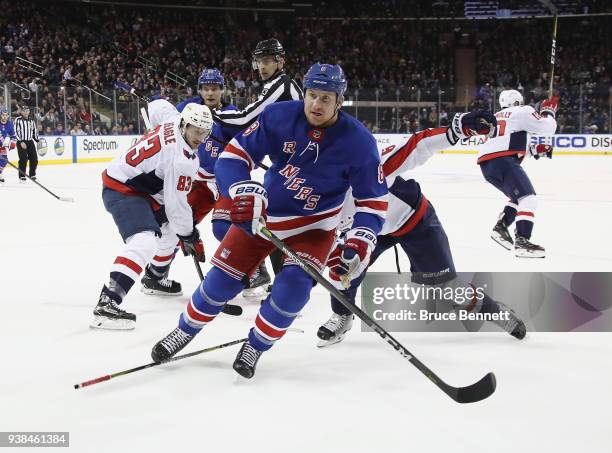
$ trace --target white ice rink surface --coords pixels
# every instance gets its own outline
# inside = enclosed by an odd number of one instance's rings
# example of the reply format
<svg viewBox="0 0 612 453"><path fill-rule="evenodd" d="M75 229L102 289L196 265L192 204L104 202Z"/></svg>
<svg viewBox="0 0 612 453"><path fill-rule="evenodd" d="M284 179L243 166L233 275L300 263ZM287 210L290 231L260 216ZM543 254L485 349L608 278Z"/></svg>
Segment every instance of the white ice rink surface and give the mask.
<svg viewBox="0 0 612 453"><path fill-rule="evenodd" d="M354 329L343 343L323 350L316 349L316 328L329 316L328 297L319 286L294 326L306 333L291 332L261 359L254 380L240 380L230 366L239 347L217 351L137 373L77 391L72 388L75 383L149 362L151 346L175 326L177 319L198 279L190 260L178 257L170 275L182 283L186 295L172 299L142 295L136 286L124 304L138 315L137 329L130 332L90 331L88 324L102 284L107 280L109 267L122 246L120 238L100 199L102 163L40 167L39 180L61 195L75 197L76 204L60 203L30 182L20 185L12 168L5 171L7 181L0 188L0 334L3 356L0 367L0 431L70 431L71 452L313 452L612 452L610 413L612 406L612 333L532 333L522 343L502 333L397 334L398 340L452 385L466 385L494 370L499 385L495 394L483 402L465 406L453 402L376 335ZM543 260L518 260L488 238L505 198L484 182L473 156L438 155L416 173L447 231L458 271L612 271L612 156L556 156L551 160L528 162L526 168L541 199L533 241L547 247L548 257ZM259 305L251 303L242 317L220 316L187 348L187 352L246 336ZM207 222L202 229L209 257L216 247ZM378 271L395 269L392 251L373 268Z"/></svg>

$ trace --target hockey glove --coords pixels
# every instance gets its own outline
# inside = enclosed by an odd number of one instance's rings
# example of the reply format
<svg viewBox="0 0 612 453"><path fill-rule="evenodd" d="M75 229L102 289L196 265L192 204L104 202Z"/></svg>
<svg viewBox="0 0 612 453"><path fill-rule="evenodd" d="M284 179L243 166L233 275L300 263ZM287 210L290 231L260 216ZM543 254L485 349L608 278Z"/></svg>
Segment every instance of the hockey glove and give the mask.
<svg viewBox="0 0 612 453"><path fill-rule="evenodd" d="M529 144L529 152L536 160L544 156L548 157L550 159L552 158L553 150L553 146L548 144Z"/></svg>
<svg viewBox="0 0 612 453"><path fill-rule="evenodd" d="M194 227L193 231L190 236L185 236L177 235L179 238L181 250L182 250L184 255L187 256L191 255L196 257L197 260L201 262L205 262L205 254L203 242L200 238L198 230Z"/></svg>
<svg viewBox="0 0 612 453"><path fill-rule="evenodd" d="M490 111L476 111L467 113L459 113L455 114L450 125L447 130L447 138L451 144L455 144L459 140L473 136L480 135L486 135L490 137L494 136L497 124L495 116Z"/></svg>
<svg viewBox="0 0 612 453"><path fill-rule="evenodd" d="M247 180L233 184L229 189L229 193L232 200L232 204L230 210L230 220L237 226L252 235L257 235L260 229L265 226L265 221L267 216L266 211L268 202L266 189L260 183L251 180Z"/></svg>
<svg viewBox="0 0 612 453"><path fill-rule="evenodd" d="M539 110L539 113L544 116L551 116L555 119L558 107L558 103L559 97L553 97L550 99L546 99L541 102Z"/></svg>
<svg viewBox="0 0 612 453"><path fill-rule="evenodd" d="M371 254L376 245L376 235L372 230L362 227L357 227L350 230L346 233L344 244L338 244L328 260L328 265L330 269L330 275L333 280L342 280L345 287L350 286L350 281L357 277L367 269Z"/></svg>

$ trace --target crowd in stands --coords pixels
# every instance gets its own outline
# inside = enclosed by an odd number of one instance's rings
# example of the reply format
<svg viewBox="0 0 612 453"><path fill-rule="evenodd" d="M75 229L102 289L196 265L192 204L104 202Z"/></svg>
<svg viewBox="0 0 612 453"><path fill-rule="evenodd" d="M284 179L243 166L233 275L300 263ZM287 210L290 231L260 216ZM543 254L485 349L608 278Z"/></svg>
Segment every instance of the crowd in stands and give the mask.
<svg viewBox="0 0 612 453"><path fill-rule="evenodd" d="M299 80L309 65L316 61L341 63L349 81L349 96L353 99L391 101L429 101L428 105L397 109L389 108L354 110L371 130L404 132L445 123L454 111L477 107L496 110L495 95L503 88L522 87L527 102L534 104L545 97L548 83L551 19L488 21L442 20L393 20L333 19L337 17L457 17L462 15L463 2L441 1L433 2L374 0L358 7L352 1L315 1L310 13L298 18L288 14L254 14L246 12L195 12L191 10L80 5L72 2L16 2L0 0L0 88L0 104L4 106L8 92L13 116L24 102L33 107L41 134L127 134L139 132L144 125L138 123L138 106L130 95L113 89L113 81L120 79L147 93L159 92L175 101L194 94L196 77L204 67L220 67L226 78L226 97L243 106L255 97L262 86L251 66L250 53L256 41L273 36L283 43L287 52L287 72ZM577 132L581 124L584 131L610 132L610 31L605 17L561 18L559 29L555 89L561 98L559 132ZM455 51L459 46L476 49L477 89L469 106L455 104ZM602 10L601 4L594 0L575 3L577 9ZM40 66L28 66L28 60Z"/></svg>

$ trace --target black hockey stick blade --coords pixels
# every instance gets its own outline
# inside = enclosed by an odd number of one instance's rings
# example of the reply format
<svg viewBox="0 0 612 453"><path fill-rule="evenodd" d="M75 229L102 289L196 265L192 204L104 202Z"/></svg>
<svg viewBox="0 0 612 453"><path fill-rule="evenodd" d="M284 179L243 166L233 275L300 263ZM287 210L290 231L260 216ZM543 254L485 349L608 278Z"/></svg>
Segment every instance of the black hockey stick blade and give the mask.
<svg viewBox="0 0 612 453"><path fill-rule="evenodd" d="M465 387L455 387L449 386L443 390L454 400L459 403L474 403L485 399L494 393L496 386L496 380L495 376L491 371L481 379L475 383Z"/></svg>
<svg viewBox="0 0 612 453"><path fill-rule="evenodd" d="M477 382L465 387L455 387L448 384L415 356L369 316L353 303L327 280L313 267L299 256L281 240L265 227L261 227L259 234L270 241L309 275L320 284L346 308L361 320L399 353L403 358L408 360L413 365L434 384L455 401L459 403L471 403L483 400L488 397L495 391L496 383L494 374L490 372Z"/></svg>
<svg viewBox="0 0 612 453"><path fill-rule="evenodd" d="M223 310L223 313L234 316L238 316L242 315L243 311L242 307L238 305L230 304L226 304Z"/></svg>

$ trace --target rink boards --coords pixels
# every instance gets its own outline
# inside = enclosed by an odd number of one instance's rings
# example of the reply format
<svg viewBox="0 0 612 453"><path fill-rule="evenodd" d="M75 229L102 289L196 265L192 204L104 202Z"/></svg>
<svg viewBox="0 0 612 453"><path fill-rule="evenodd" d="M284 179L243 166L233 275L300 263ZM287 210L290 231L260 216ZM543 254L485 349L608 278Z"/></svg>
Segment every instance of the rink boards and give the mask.
<svg viewBox="0 0 612 453"><path fill-rule="evenodd" d="M117 136L110 135L106 136L41 136L41 140L37 146L40 164L59 164L101 162L109 161L122 152L130 148L141 137L137 135L127 135ZM612 155L612 134L558 134L553 137L553 143L555 147L554 155ZM487 137L471 137L446 150L441 151L442 154L477 154L476 147L485 141ZM412 134L374 134L381 151L400 145L409 139ZM10 162L17 163L17 150L9 151ZM543 138L532 136L531 141L537 141Z"/></svg>

